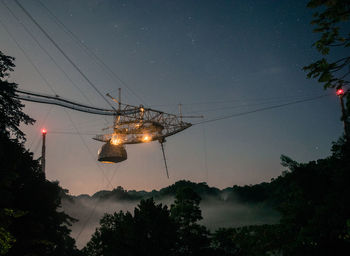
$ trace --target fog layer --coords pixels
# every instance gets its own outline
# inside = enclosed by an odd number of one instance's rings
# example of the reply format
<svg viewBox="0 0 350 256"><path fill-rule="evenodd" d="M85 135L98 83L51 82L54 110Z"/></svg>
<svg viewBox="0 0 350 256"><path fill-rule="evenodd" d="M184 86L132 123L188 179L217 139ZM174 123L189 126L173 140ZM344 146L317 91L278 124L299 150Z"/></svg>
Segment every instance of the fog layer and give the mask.
<svg viewBox="0 0 350 256"><path fill-rule="evenodd" d="M223 227L235 227L259 224L270 224L278 222L279 216L277 212L269 207L258 204L249 204L222 200L214 197L203 199L200 205L202 212L203 220L200 222L212 231L214 231L218 228ZM65 212L72 217L78 220L71 227L72 231L71 235L76 241L78 249L84 247L91 237L95 230L99 225L99 221L105 213L119 212L120 210L133 212L139 201L113 200L100 200L96 198L88 197L75 197L72 199L63 199L62 203L62 207ZM156 200L157 203L165 204L169 206L173 203L174 199L169 197L160 200Z"/></svg>

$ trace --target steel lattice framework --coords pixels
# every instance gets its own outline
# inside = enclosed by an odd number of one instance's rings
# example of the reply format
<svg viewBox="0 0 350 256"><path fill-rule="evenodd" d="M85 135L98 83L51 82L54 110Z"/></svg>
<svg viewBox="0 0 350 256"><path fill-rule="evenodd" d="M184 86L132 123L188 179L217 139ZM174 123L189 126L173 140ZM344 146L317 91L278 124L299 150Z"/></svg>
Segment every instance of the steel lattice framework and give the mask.
<svg viewBox="0 0 350 256"><path fill-rule="evenodd" d="M162 141L167 137L180 132L192 126L192 124L187 122L182 122L182 117L149 108L144 108L142 105L138 107L127 105L125 105L121 112L126 113L132 113L128 114L116 115L116 116L113 128L113 133L100 135L97 135L94 139L104 142L110 141L115 144L134 144L157 140Z"/></svg>
<svg viewBox="0 0 350 256"><path fill-rule="evenodd" d="M110 97L119 105L119 109L108 109L92 107L87 105L68 100L56 95L55 96L20 90L17 90L17 98L27 101L56 105L87 113L102 115L114 116L114 123L112 127L113 132L105 134L96 135L93 139L104 142L110 142L115 145L145 143L143 142L155 141L164 142L166 137L176 134L192 126L192 123L184 122L181 115L170 114L165 112L141 106L135 106L124 104L108 95Z"/></svg>

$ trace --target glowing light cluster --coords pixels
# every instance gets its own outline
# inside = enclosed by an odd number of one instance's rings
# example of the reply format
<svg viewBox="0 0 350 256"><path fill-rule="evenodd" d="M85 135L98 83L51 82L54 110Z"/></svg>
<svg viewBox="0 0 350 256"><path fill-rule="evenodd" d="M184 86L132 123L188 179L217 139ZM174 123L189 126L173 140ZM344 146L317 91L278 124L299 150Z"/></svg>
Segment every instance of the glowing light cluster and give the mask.
<svg viewBox="0 0 350 256"><path fill-rule="evenodd" d="M117 136L113 136L110 141L110 143L114 145L118 145L122 143L122 139Z"/></svg>
<svg viewBox="0 0 350 256"><path fill-rule="evenodd" d="M143 142L147 142L151 141L152 137L151 139L151 136L146 134L146 135L143 136L142 139Z"/></svg>
<svg viewBox="0 0 350 256"><path fill-rule="evenodd" d="M41 131L42 134L46 134L47 132L47 131L44 127Z"/></svg>

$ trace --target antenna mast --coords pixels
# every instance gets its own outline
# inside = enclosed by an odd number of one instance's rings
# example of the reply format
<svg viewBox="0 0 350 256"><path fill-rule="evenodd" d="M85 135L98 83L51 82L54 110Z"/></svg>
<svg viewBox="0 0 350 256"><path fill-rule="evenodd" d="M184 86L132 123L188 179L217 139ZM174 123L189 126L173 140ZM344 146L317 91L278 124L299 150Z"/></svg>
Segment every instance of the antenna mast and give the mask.
<svg viewBox="0 0 350 256"><path fill-rule="evenodd" d="M42 135L42 153L41 160L42 172L45 174L43 175L47 174L45 173L46 157L46 137L47 131L46 129L42 129L41 131Z"/></svg>
<svg viewBox="0 0 350 256"><path fill-rule="evenodd" d="M118 109L120 112L121 108L121 88L118 88L119 95L118 102Z"/></svg>

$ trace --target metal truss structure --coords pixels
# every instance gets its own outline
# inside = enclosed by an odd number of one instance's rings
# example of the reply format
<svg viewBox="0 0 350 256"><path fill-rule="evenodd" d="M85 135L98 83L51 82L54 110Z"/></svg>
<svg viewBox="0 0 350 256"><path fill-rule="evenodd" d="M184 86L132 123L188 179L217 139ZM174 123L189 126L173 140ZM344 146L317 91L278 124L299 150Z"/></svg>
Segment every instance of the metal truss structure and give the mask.
<svg viewBox="0 0 350 256"><path fill-rule="evenodd" d="M192 124L187 122L183 122L183 116L167 113L142 106L135 106L124 104L107 94L110 97L119 105L119 109L106 109L89 106L69 100L63 98L57 95L54 96L50 95L42 94L21 90L17 90L17 98L27 101L56 105L74 110L93 114L113 116L115 117L113 127L113 132L105 134L96 135L93 139L103 142L109 142L114 145L131 144L143 143L151 141L156 141L163 142L165 138L180 132L192 126Z"/></svg>
<svg viewBox="0 0 350 256"><path fill-rule="evenodd" d="M144 143L154 141L158 141L161 146L167 177L169 178L167 163L163 145L165 138L180 132L192 126L192 124L187 122L183 122L183 117L180 108L180 115L171 114L145 107L143 105L137 106L122 104L120 99L121 93L119 88L119 101L107 94L114 102L118 103L118 109L106 109L89 106L62 98L57 95L54 96L20 90L16 91L16 97L21 100L40 103L57 105L63 107L87 113L102 115L114 116L114 122L112 127L105 128L104 131L112 128L112 132L104 134L96 135L93 139L106 143L99 149L98 157L98 161L106 163L118 163L127 159L127 153L124 146L126 144L133 144Z"/></svg>
<svg viewBox="0 0 350 256"><path fill-rule="evenodd" d="M112 133L107 134L97 135L93 138L99 141L106 142L110 141L113 145L126 144L132 144L143 143L157 140L161 142L165 140L165 138L180 132L192 126L192 124L187 122L183 122L181 116L179 116L148 108L143 107L142 105L138 107L127 105L126 104L120 112L126 113L126 112L130 113L131 110L139 110L128 114L116 115Z"/></svg>

